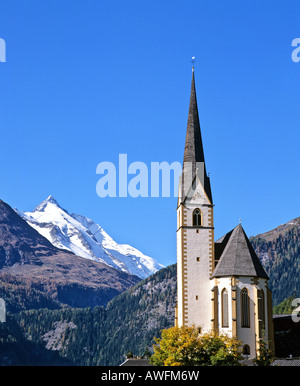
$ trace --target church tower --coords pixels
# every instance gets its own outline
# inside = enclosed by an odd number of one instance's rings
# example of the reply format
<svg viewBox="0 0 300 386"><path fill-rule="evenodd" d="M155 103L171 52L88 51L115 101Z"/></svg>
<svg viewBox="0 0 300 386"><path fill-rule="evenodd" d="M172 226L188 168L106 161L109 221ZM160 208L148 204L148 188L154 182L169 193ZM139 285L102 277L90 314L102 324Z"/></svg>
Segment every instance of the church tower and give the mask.
<svg viewBox="0 0 300 386"><path fill-rule="evenodd" d="M183 172L181 177L177 210L177 285L178 289L176 315L176 323L179 327L195 325L201 331L211 329L211 306L209 301L210 295L210 277L213 271L214 263L214 239L213 206L212 196L209 178L207 174L200 128L196 95L194 68L193 66L189 110L183 164Z"/></svg>
<svg viewBox="0 0 300 386"><path fill-rule="evenodd" d="M272 294L268 287L268 277L245 232L240 224L215 242L214 235L213 203L210 180L207 174L202 141L196 96L194 68L193 68L187 128L184 152L183 169L179 186L179 195L177 209L177 304L175 312L175 325L179 327L186 326L195 326L201 334L212 330L237 339L241 342L243 354L249 358L254 358L259 352L261 338L268 344L270 349L274 352L274 336L272 314Z"/></svg>

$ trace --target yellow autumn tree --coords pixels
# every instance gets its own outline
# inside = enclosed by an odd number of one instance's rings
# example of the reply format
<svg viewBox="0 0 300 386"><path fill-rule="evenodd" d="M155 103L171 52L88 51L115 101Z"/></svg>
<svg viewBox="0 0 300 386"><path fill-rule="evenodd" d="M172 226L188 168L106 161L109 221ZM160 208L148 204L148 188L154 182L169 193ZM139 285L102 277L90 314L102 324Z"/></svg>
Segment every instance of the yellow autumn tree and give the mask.
<svg viewBox="0 0 300 386"><path fill-rule="evenodd" d="M234 366L239 365L241 357L240 348L240 342L223 334L219 334L212 332L200 335L195 327L173 327L168 329L162 330L161 334L161 338L155 338L156 343L153 347L154 353L150 359L150 363L159 366Z"/></svg>

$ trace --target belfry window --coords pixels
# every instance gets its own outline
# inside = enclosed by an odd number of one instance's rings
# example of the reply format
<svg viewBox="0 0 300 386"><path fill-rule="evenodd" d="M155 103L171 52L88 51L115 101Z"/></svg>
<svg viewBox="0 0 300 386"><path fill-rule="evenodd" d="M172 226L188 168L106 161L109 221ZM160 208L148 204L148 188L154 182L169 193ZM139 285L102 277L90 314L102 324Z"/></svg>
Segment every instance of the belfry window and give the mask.
<svg viewBox="0 0 300 386"><path fill-rule="evenodd" d="M222 296L221 300L222 308L222 327L229 327L228 320L228 292L226 288L225 287L222 291Z"/></svg>
<svg viewBox="0 0 300 386"><path fill-rule="evenodd" d="M250 304L248 290L245 288L243 288L241 292L241 322L242 322L241 326L244 327L250 327L250 308L249 310Z"/></svg>
<svg viewBox="0 0 300 386"><path fill-rule="evenodd" d="M201 212L199 208L196 208L193 212L193 226L200 226L202 225Z"/></svg>

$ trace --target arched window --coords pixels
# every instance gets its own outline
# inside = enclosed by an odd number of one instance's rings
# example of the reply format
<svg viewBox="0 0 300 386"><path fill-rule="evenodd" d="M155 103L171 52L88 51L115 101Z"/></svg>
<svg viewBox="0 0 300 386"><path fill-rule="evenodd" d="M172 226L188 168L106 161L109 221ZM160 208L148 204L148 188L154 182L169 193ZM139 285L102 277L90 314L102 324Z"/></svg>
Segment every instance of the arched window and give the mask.
<svg viewBox="0 0 300 386"><path fill-rule="evenodd" d="M245 355L250 355L250 349L249 345L245 344L243 347L242 354Z"/></svg>
<svg viewBox="0 0 300 386"><path fill-rule="evenodd" d="M265 328L265 308L264 295L264 291L262 290L258 290L258 318L261 322L262 326L262 328Z"/></svg>
<svg viewBox="0 0 300 386"><path fill-rule="evenodd" d="M241 326L244 327L250 327L250 309L249 311L250 304L248 290L245 288L243 288L241 292Z"/></svg>
<svg viewBox="0 0 300 386"><path fill-rule="evenodd" d="M193 212L193 226L199 226L203 225L200 223L202 223L201 218L201 212L199 208L196 208Z"/></svg>
<svg viewBox="0 0 300 386"><path fill-rule="evenodd" d="M265 310L264 291L262 290L258 290L258 311L259 329L259 338L264 338L265 336Z"/></svg>
<svg viewBox="0 0 300 386"><path fill-rule="evenodd" d="M228 292L226 288L225 287L222 291L221 296L222 314L222 327L229 327L228 316Z"/></svg>

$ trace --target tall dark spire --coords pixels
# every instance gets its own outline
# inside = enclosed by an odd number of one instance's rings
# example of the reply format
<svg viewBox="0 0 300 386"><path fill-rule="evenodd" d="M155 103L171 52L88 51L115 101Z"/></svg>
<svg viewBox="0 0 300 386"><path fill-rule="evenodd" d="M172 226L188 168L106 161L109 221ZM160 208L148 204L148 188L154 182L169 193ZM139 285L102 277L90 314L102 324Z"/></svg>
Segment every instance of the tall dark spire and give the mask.
<svg viewBox="0 0 300 386"><path fill-rule="evenodd" d="M196 93L195 82L194 67L192 67L192 76L191 89L189 110L187 128L184 155L183 163L191 163L192 167L192 181L194 181L197 172L196 167L197 163L204 163L204 173L202 181L203 186L206 194L212 204L212 197L210 183L209 178L206 171L204 155L201 133L198 111Z"/></svg>

